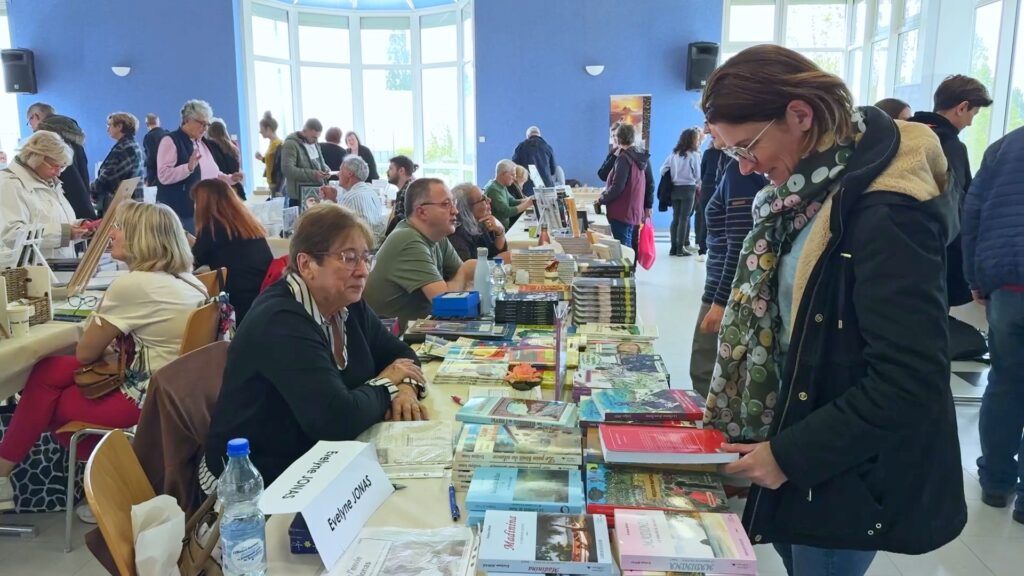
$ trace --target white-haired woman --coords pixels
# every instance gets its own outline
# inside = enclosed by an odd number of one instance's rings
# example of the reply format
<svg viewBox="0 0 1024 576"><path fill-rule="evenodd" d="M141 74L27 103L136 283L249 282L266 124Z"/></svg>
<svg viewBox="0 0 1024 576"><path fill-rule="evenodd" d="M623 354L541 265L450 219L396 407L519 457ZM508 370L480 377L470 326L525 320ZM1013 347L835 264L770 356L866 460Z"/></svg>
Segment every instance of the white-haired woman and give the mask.
<svg viewBox="0 0 1024 576"><path fill-rule="evenodd" d="M533 205L533 198L531 197L521 200L514 198L508 190L508 186L515 182L516 170L516 164L511 160L505 159L498 162L495 169L495 177L486 185L484 193L491 201L491 211L506 231L518 216Z"/></svg>
<svg viewBox="0 0 1024 576"><path fill-rule="evenodd" d="M193 258L178 217L167 206L127 202L114 211L111 250L112 256L128 265L130 272L112 283L78 343L75 356L55 356L42 359L33 369L13 417L0 445L0 510L13 508L13 491L8 477L16 465L24 458L43 432L57 429L70 421L83 420L108 427L127 428L137 423L150 375L177 357L189 313L205 301L207 294L202 284L191 274ZM79 367L99 360L111 344L128 351L129 357L122 387L98 398L88 400L74 383L74 372ZM58 435L58 441L66 443L68 435Z"/></svg>
<svg viewBox="0 0 1024 576"><path fill-rule="evenodd" d="M137 200L142 200L142 190L143 162L141 149L135 138L138 127L138 119L128 112L114 112L107 117L107 134L116 142L100 166L97 177L92 183L91 188L96 197L101 213L106 211L118 187L123 180L135 177L141 177L131 197Z"/></svg>
<svg viewBox="0 0 1024 576"><path fill-rule="evenodd" d="M41 249L45 257L68 258L76 257L71 242L85 236L86 230L76 218L72 207L65 197L59 177L61 173L72 161L72 149L54 132L40 130L32 135L10 165L0 172L0 236L6 248L13 249L19 236L23 236L36 226L43 226Z"/></svg>
<svg viewBox="0 0 1024 576"><path fill-rule="evenodd" d="M190 196L191 187L201 179L219 178L231 185L243 181L243 173L224 174L218 167L214 156L203 139L213 119L213 110L207 102L200 100L188 100L181 109L181 124L178 129L165 135L160 143L157 154L157 170L158 182L157 201L169 205L179 217L186 231L194 233L194 204Z"/></svg>

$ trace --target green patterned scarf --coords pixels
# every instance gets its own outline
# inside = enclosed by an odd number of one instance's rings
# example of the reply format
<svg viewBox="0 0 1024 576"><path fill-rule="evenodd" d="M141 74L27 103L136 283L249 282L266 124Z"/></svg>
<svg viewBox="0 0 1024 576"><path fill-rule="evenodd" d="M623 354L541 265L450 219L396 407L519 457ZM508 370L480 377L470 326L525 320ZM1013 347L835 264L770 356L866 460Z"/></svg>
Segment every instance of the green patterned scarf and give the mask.
<svg viewBox="0 0 1024 576"><path fill-rule="evenodd" d="M787 181L779 187L768 187L759 192L753 204L754 227L743 243L729 301L724 312L719 337L719 347L705 413L705 422L724 432L729 441L763 441L767 438L779 399L781 366L778 361L778 335L782 328L778 299L778 280L777 269L779 257L788 252L794 240L821 207L828 194L839 186L839 178L855 145L850 142L811 154L800 161ZM855 130L864 131L863 117L855 111L853 121Z"/></svg>

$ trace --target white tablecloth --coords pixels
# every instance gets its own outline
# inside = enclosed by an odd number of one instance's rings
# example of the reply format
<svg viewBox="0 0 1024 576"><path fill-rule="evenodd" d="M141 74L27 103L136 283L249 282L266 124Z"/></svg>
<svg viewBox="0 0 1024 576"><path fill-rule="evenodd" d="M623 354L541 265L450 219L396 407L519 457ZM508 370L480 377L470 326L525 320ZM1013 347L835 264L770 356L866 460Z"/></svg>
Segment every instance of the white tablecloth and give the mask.
<svg viewBox="0 0 1024 576"><path fill-rule="evenodd" d="M31 327L29 335L21 338L0 340L0 398L7 398L22 390L33 366L42 358L61 353L73 353L85 323L71 323L55 321Z"/></svg>

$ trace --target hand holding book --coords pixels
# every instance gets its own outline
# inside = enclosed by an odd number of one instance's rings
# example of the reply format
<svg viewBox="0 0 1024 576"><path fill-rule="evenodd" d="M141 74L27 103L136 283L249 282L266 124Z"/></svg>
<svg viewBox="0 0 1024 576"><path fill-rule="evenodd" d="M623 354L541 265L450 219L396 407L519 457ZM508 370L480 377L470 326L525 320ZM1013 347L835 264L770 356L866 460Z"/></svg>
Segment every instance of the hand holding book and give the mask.
<svg viewBox="0 0 1024 576"><path fill-rule="evenodd" d="M754 444L722 444L721 451L741 454L741 458L737 461L725 465L722 470L726 474L732 475L748 479L754 484L773 490L778 488L789 480L778 464L774 457L769 442L762 442Z"/></svg>

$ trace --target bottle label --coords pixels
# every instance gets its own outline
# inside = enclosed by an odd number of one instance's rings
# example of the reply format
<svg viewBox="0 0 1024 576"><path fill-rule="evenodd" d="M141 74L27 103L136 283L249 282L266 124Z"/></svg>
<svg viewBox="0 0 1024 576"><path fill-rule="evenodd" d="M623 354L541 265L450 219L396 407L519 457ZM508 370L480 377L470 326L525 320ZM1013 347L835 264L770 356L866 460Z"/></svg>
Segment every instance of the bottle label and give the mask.
<svg viewBox="0 0 1024 576"><path fill-rule="evenodd" d="M261 517L257 520L233 521L222 525L223 548L226 552L225 564L226 572L242 574L266 570L265 527Z"/></svg>

